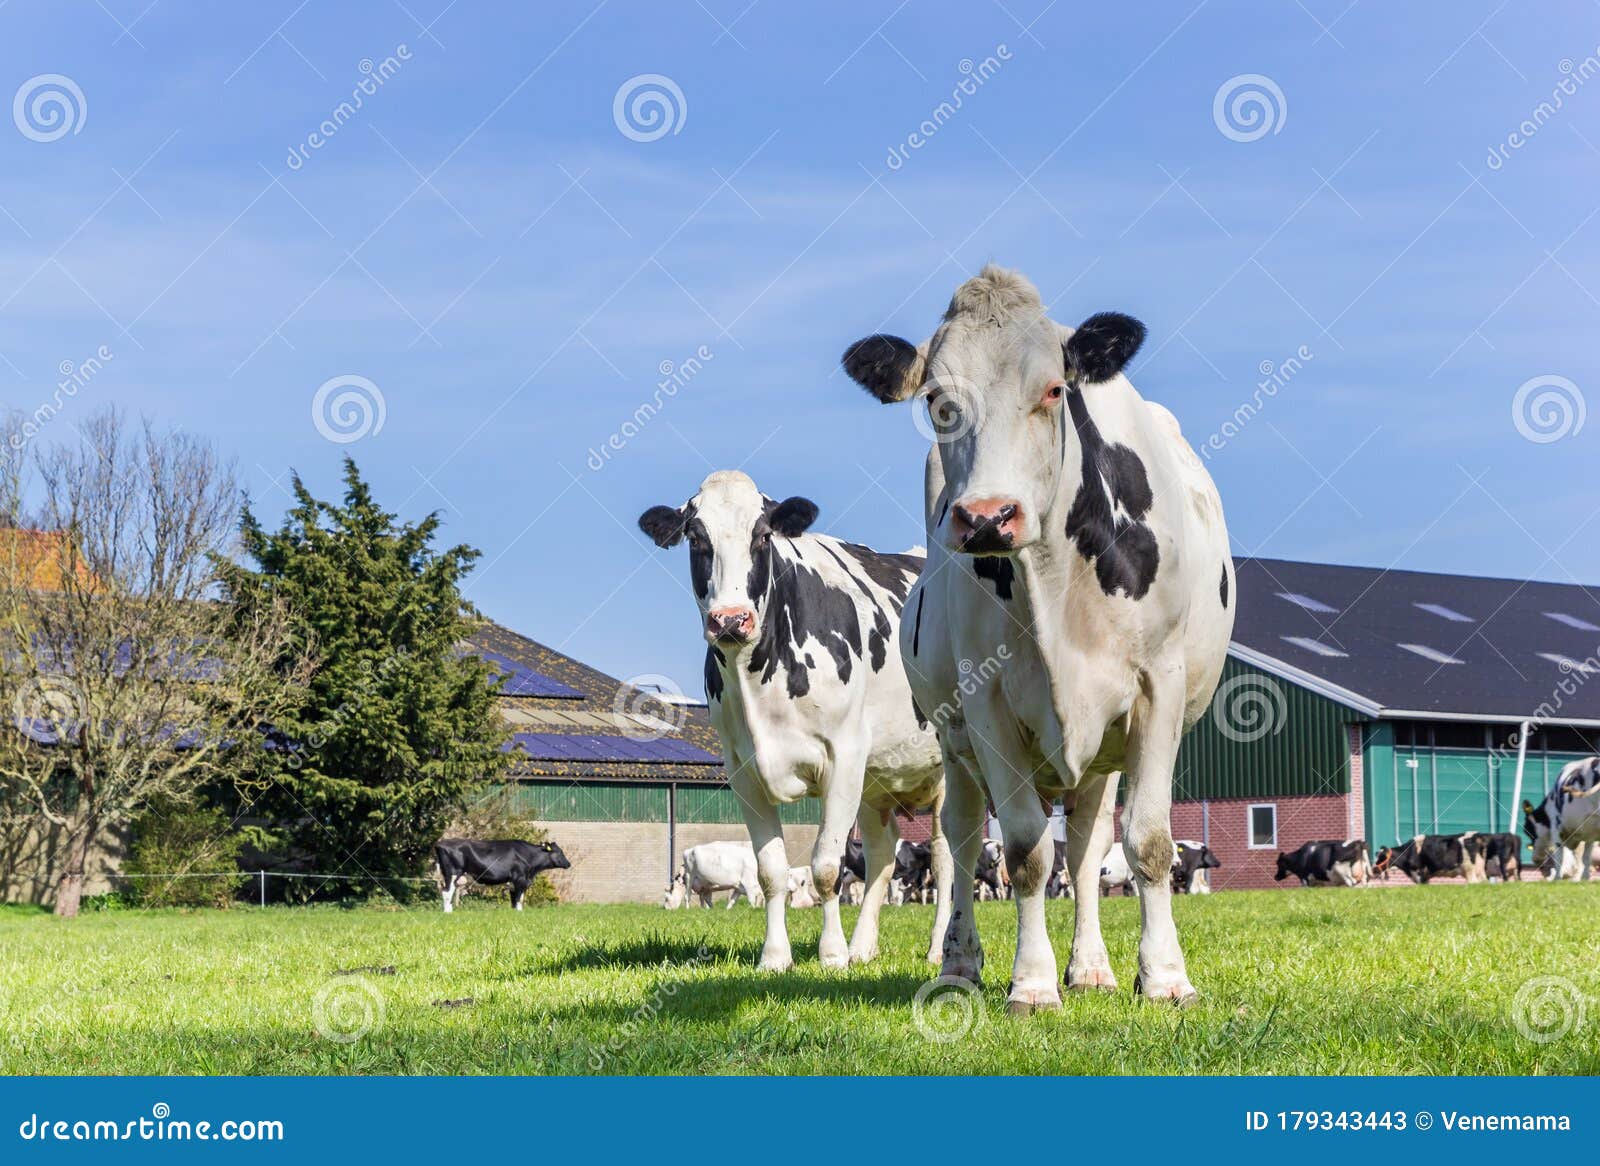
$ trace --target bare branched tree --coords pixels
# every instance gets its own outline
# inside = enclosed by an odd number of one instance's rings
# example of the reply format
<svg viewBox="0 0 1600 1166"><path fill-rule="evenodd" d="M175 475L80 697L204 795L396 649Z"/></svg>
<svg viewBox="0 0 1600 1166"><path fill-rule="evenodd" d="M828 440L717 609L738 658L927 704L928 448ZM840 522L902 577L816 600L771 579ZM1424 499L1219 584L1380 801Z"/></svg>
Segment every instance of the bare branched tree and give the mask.
<svg viewBox="0 0 1600 1166"><path fill-rule="evenodd" d="M124 825L153 799L181 805L209 782L241 779L260 765L264 728L284 706L288 691L308 673L291 642L283 610L268 605L243 620L216 599L217 565L235 539L241 497L233 472L204 441L185 433L128 425L118 412L97 414L78 430L78 437L30 457L8 450L10 486L0 486L0 507L11 507L0 541L0 799L66 834L65 862L54 902L57 915L77 914L87 860L101 831Z"/></svg>

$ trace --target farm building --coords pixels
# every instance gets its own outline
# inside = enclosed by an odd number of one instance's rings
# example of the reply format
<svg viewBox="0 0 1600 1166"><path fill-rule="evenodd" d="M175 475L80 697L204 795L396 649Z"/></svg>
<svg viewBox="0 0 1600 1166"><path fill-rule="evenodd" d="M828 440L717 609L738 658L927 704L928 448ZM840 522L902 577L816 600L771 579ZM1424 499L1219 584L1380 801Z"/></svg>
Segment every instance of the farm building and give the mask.
<svg viewBox="0 0 1600 1166"><path fill-rule="evenodd" d="M503 673L500 708L512 733L510 777L517 807L562 846L574 865L554 878L565 901L654 901L660 898L685 848L709 840L748 840L735 796L724 781L718 740L704 706L632 686L503 627L487 623L467 644ZM817 802L809 800L784 808L785 834L792 863L808 862L819 813Z"/></svg>
<svg viewBox="0 0 1600 1166"><path fill-rule="evenodd" d="M1224 863L1213 875L1213 887L1272 887L1276 854L1317 838L1365 837L1374 848L1422 833L1519 830L1517 772L1522 763L1521 797L1538 803L1568 761L1596 754L1600 731L1600 678L1600 590L1582 586L1245 558L1237 560L1237 619L1228 662L1210 713L1185 737L1177 773L1173 825L1176 836L1206 840Z"/></svg>

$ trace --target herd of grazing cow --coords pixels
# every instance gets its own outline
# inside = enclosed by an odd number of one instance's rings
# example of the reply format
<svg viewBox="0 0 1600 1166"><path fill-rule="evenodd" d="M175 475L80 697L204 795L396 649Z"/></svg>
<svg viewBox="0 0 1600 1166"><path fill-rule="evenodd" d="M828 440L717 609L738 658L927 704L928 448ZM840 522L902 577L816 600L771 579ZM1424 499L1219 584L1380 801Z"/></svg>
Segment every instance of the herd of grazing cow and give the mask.
<svg viewBox="0 0 1600 1166"><path fill-rule="evenodd" d="M819 509L805 497L770 498L742 471L713 472L684 504L651 506L638 525L661 549L687 543L690 584L697 601L708 706L751 843L692 848L667 900L708 902L718 888L763 904L767 922L759 966L778 972L793 963L784 910L794 897L821 903L820 959L829 968L877 957L880 909L888 899L932 896L937 907L927 954L947 976L977 984L984 961L973 903L980 895L1013 894L1018 928L1007 1009L1016 1015L1060 1007L1061 977L1045 924L1044 897L1070 892L1076 914L1065 986L1113 992L1117 984L1100 930L1098 898L1107 878L1141 897L1136 986L1149 999L1184 1002L1194 997L1173 919L1172 892L1197 889L1217 863L1204 846L1174 842L1169 822L1179 738L1209 709L1234 626L1234 574L1223 510L1213 482L1168 410L1141 397L1122 372L1146 337L1137 319L1106 311L1071 329L1049 319L1035 287L1018 273L991 265L957 288L936 330L920 344L882 333L852 343L841 358L845 372L882 404L924 399L934 428L921 501L927 548L891 554L810 530ZM821 800L820 824L808 869L790 868L778 808L807 796ZM1336 849L1284 857L1304 881L1352 876L1356 862ZM932 810L932 838L914 847L895 836L894 815ZM861 883L862 909L848 944L839 912L842 886ZM1385 852L1402 871L1426 861L1427 841ZM519 897L534 855L520 855L504 878ZM1059 800L1066 814L1066 842L1052 838L1048 806ZM985 811L996 808L1004 846L985 841ZM1111 857L1119 784L1125 801L1120 852ZM1552 822L1552 837L1577 837Z"/></svg>

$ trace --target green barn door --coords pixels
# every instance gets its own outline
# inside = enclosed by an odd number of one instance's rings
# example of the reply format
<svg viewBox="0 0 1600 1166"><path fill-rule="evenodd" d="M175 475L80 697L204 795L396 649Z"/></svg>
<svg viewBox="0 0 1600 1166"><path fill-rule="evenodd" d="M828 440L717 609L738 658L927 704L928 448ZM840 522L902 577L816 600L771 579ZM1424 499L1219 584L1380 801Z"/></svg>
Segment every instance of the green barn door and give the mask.
<svg viewBox="0 0 1600 1166"><path fill-rule="evenodd" d="M1452 834L1489 830L1491 814L1488 757L1486 751L1439 748L1433 752L1433 777L1436 813L1429 833Z"/></svg>

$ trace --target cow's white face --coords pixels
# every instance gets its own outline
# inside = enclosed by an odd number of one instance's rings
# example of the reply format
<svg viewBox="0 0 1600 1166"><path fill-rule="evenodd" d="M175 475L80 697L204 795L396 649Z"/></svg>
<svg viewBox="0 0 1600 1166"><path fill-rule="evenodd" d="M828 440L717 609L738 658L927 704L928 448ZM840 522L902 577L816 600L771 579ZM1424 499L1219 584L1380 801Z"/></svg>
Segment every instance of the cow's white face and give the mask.
<svg viewBox="0 0 1600 1166"><path fill-rule="evenodd" d="M893 336L871 336L849 347L842 360L847 373L885 403L923 394L927 401L944 474L948 506L939 523L939 535L952 552L979 555L1011 555L1039 540L1049 523L1061 522L1077 537L1060 498L1076 498L1074 481L1081 478L1090 494L1079 526L1091 542L1101 542L1099 527L1112 534L1148 509L1143 466L1134 475L1121 472L1131 451L1104 441L1090 419L1087 404L1094 386L1115 378L1141 345L1145 329L1133 318L1110 312L1093 316L1075 331L1049 320L1031 283L1016 273L989 267L957 290L939 330L921 347ZM1091 457L1093 473L1084 472L1085 455Z"/></svg>
<svg viewBox="0 0 1600 1166"><path fill-rule="evenodd" d="M718 471L707 477L696 494L681 509L657 505L640 516L639 527L662 547L669 547L686 538L689 544L691 584L698 603L706 641L736 647L754 642L760 637L762 614L776 561L772 544L773 537L797 537L814 521L818 508L806 498L792 497L779 504L763 495L748 476L738 471Z"/></svg>

